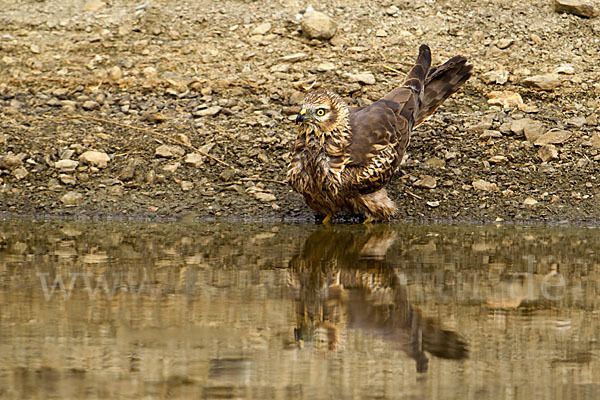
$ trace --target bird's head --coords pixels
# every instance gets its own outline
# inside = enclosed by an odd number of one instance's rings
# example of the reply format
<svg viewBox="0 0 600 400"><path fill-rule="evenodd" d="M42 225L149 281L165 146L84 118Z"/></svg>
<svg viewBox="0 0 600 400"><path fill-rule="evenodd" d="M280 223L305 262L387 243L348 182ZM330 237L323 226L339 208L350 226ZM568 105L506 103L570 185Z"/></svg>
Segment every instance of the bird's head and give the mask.
<svg viewBox="0 0 600 400"><path fill-rule="evenodd" d="M296 123L311 127L313 131L319 134L327 134L337 127L344 126L348 115L348 110L346 105L340 96L332 92L324 90L311 91L305 96L300 113L296 116Z"/></svg>

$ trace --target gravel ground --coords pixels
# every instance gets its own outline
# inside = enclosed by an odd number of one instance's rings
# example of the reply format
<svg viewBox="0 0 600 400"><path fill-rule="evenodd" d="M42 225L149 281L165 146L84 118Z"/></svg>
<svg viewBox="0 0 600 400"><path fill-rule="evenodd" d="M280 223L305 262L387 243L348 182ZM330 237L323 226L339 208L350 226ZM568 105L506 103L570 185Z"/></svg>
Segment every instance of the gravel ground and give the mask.
<svg viewBox="0 0 600 400"><path fill-rule="evenodd" d="M293 119L306 89L322 86L338 91L351 105L372 103L400 82L414 61L420 43L431 45L435 64L462 53L474 64L474 77L414 132L406 161L391 184L390 193L399 206L398 220L453 221L508 221L590 223L600 220L598 176L600 163L600 131L597 120L600 92L600 19L557 13L551 0L513 1L509 0L447 1L390 1L326 0L312 6L329 16L338 29L330 40L307 38L297 15L309 5L301 1L124 1L33 0L4 2L0 20L0 212L4 215L159 218L181 217L303 220L312 218L311 212L285 182L285 166L295 131Z"/></svg>

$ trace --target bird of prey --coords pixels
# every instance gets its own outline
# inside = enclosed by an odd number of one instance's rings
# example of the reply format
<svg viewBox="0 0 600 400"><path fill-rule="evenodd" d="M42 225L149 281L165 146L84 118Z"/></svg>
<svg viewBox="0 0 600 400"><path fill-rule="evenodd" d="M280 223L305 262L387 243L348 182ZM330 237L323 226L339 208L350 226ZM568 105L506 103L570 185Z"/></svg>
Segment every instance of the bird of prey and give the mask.
<svg viewBox="0 0 600 400"><path fill-rule="evenodd" d="M319 214L325 215L324 224L339 213L365 214L366 222L377 220L389 220L397 210L393 201L389 198L385 188L398 168L409 142L412 129L435 111L445 100L459 89L471 75L472 67L464 56L455 56L436 68L431 66L431 53L428 45L421 45L416 62L402 84L377 101L366 107L349 107L339 95L327 90L315 90L306 95L300 112L297 116L298 134L292 149L287 170L287 178L293 189L303 196L308 206Z"/></svg>

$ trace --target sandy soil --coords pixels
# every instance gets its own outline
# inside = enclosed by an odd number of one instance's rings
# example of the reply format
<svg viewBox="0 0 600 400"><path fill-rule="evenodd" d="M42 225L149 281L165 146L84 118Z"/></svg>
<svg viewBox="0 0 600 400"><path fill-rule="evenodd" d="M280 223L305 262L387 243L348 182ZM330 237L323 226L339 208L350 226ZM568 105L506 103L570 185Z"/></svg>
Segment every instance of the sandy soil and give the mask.
<svg viewBox="0 0 600 400"><path fill-rule="evenodd" d="M414 133L407 159L391 185L391 195L399 203L399 220L595 222L600 219L598 176L600 159L600 131L598 127L600 20L556 13L550 0L512 1L449 1L390 1L326 0L313 5L337 22L337 34L329 41L310 40L302 35L296 15L309 4L301 1L125 1L123 0L4 1L0 20L0 212L6 215L66 215L100 217L177 217L189 215L225 218L311 219L313 214L285 182L285 164L295 132L293 119L305 90L322 85L343 95L350 104L368 104L396 86L410 67L422 42L430 45L437 64L458 53L467 56L474 65L475 76ZM524 99L520 106L487 103L493 91L508 91ZM351 74L373 73L376 84L353 83ZM527 83L535 76L543 75L551 89L544 90ZM546 147L535 136L555 132L546 138ZM93 159L88 151L100 151L100 159ZM205 156L191 156L199 150Z"/></svg>

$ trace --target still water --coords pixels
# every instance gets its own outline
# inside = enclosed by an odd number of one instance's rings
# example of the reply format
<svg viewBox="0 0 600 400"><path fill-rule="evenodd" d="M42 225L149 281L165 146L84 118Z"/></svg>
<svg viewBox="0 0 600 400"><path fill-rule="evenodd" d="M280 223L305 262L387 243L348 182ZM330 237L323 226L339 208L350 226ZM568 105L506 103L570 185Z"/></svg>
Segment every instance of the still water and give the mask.
<svg viewBox="0 0 600 400"><path fill-rule="evenodd" d="M600 295L600 231L589 228L401 225L343 226L180 223L96 223L29 221L0 223L0 398L28 399L33 398L157 398L394 399L600 399L599 325Z"/></svg>

